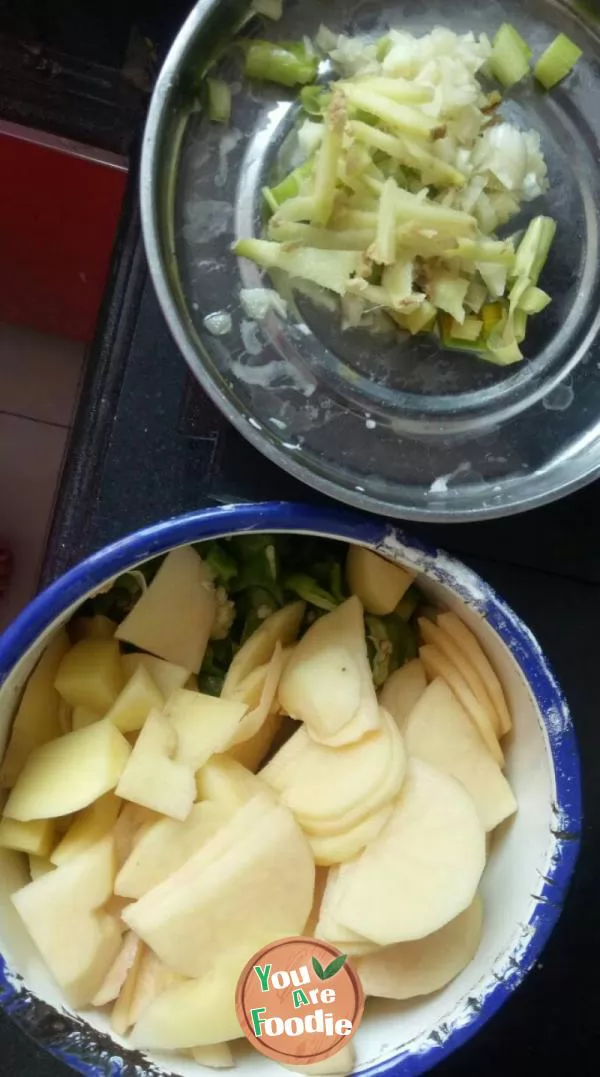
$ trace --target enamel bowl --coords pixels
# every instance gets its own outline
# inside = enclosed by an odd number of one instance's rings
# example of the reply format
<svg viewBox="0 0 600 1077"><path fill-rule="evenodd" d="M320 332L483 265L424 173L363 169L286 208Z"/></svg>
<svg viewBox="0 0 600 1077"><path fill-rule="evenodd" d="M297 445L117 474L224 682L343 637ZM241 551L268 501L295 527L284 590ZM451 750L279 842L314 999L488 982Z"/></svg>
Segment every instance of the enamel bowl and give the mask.
<svg viewBox="0 0 600 1077"><path fill-rule="evenodd" d="M499 1009L536 961L558 917L577 856L581 817L578 755L570 716L556 681L534 637L502 600L470 569L378 519L354 515L338 509L275 503L242 505L193 513L144 529L100 551L62 577L35 599L0 639L0 751L4 750L12 717L28 674L52 633L69 618L80 603L113 577L147 559L186 543L247 531L313 534L363 544L417 571L419 584L433 601L456 611L476 633L502 679L515 722L507 748L507 773L520 806L517 816L497 832L482 884L485 912L482 944L472 964L442 992L407 1003L371 1003L355 1041L358 1057L357 1074L417 1075L425 1072L474 1035ZM111 1034L107 1018L97 1012L78 1015L69 1009L27 937L9 899L11 892L28 881L18 855L4 853L0 869L0 1003L24 1030L66 1064L89 1077L161 1077L172 1074L198 1077L199 1067L191 1061L134 1052ZM240 1041L237 1063L240 1077L276 1073L275 1066Z"/></svg>

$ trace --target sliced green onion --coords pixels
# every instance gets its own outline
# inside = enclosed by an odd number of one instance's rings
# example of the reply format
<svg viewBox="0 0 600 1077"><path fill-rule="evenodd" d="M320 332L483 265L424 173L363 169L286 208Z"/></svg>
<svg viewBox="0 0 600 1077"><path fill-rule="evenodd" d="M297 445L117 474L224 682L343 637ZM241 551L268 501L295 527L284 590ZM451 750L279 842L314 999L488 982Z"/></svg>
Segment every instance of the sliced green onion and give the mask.
<svg viewBox="0 0 600 1077"><path fill-rule="evenodd" d="M512 25L505 23L500 28L494 37L490 63L492 73L505 88L510 88L529 73L529 63L532 53L529 47Z"/></svg>
<svg viewBox="0 0 600 1077"><path fill-rule="evenodd" d="M331 99L331 93L319 85L305 85L300 92L300 100L305 111L312 116L322 116L328 105Z"/></svg>
<svg viewBox="0 0 600 1077"><path fill-rule="evenodd" d="M274 82L289 87L314 81L318 67L318 57L311 55L303 44L289 43L274 44L266 41L254 41L249 44L246 53L245 74L250 78Z"/></svg>
<svg viewBox="0 0 600 1077"><path fill-rule="evenodd" d="M266 186L262 188L261 192L266 203L272 213L276 212L278 208L278 203L269 187Z"/></svg>
<svg viewBox="0 0 600 1077"><path fill-rule="evenodd" d="M283 582L283 586L285 590L290 591L297 595L305 601L318 608L328 611L334 610L338 604L334 596L319 585L316 580L308 575L298 573L287 577Z"/></svg>
<svg viewBox="0 0 600 1077"><path fill-rule="evenodd" d="M226 82L220 79L207 78L208 94L208 106L209 117L211 121L223 123L227 123L230 117L232 100L230 87Z"/></svg>
<svg viewBox="0 0 600 1077"><path fill-rule="evenodd" d="M252 9L258 14L275 21L279 21L282 16L282 0L252 0Z"/></svg>
<svg viewBox="0 0 600 1077"><path fill-rule="evenodd" d="M222 547L218 543L214 543L204 555L203 559L219 583L226 585L238 574L239 568L238 564L234 558Z"/></svg>
<svg viewBox="0 0 600 1077"><path fill-rule="evenodd" d="M560 33L539 58L534 68L534 74L536 78L546 89L550 89L568 75L582 55L582 50L564 34Z"/></svg>
<svg viewBox="0 0 600 1077"><path fill-rule="evenodd" d="M526 277L531 285L536 285L546 261L556 232L556 222L551 218L539 215L530 222L517 250L514 268L514 277Z"/></svg>
<svg viewBox="0 0 600 1077"><path fill-rule="evenodd" d="M552 301L550 296L544 291L535 286L529 286L525 291L519 301L519 309L528 315L536 314L544 310Z"/></svg>
<svg viewBox="0 0 600 1077"><path fill-rule="evenodd" d="M385 58L392 46L392 40L388 35L384 35L376 41L376 58L381 63Z"/></svg>

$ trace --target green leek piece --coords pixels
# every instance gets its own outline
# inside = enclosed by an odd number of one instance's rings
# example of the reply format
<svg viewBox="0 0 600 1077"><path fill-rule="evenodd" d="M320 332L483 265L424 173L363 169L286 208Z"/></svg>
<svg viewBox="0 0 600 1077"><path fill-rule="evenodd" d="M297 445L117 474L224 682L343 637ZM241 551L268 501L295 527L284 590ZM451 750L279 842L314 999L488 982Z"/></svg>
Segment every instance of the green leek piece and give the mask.
<svg viewBox="0 0 600 1077"><path fill-rule="evenodd" d="M283 582L284 590L292 592L310 604L326 611L332 611L337 607L338 603L333 595L320 586L315 579L308 575L296 573L287 577Z"/></svg>
<svg viewBox="0 0 600 1077"><path fill-rule="evenodd" d="M261 189L261 193L271 213L275 213L278 208L278 203L274 197L270 188L266 186Z"/></svg>
<svg viewBox="0 0 600 1077"><path fill-rule="evenodd" d="M461 325L465 319L464 303L469 285L469 280L443 270L438 270L432 273L429 285L429 298L434 307L451 315Z"/></svg>
<svg viewBox="0 0 600 1077"><path fill-rule="evenodd" d="M310 175L314 166L313 160L311 159L292 171L286 177L273 187L265 190L269 190L271 197L277 206L292 198L297 196L301 187L302 181Z"/></svg>
<svg viewBox="0 0 600 1077"><path fill-rule="evenodd" d="M546 262L556 231L556 222L551 218L539 215L530 222L517 250L513 273L514 277L526 277L531 285L536 285L542 270Z"/></svg>
<svg viewBox="0 0 600 1077"><path fill-rule="evenodd" d="M279 21L282 16L282 0L252 0L252 9L258 14L275 21Z"/></svg>
<svg viewBox="0 0 600 1077"><path fill-rule="evenodd" d="M291 276L310 281L341 295L345 294L350 277L357 271L361 258L358 252L331 250L321 250L314 248L297 248L290 251L279 244L257 239L241 239L232 248L239 257L246 257L266 269L279 268Z"/></svg>
<svg viewBox="0 0 600 1077"><path fill-rule="evenodd" d="M347 110L344 97L335 91L327 110L323 135L316 157L313 194L314 204L311 220L312 225L326 225L332 214L338 174L338 164L341 154L344 131L347 120Z"/></svg>
<svg viewBox="0 0 600 1077"><path fill-rule="evenodd" d="M230 87L226 82L220 79L207 78L208 96L208 110L210 120L214 122L227 123L230 117L232 100Z"/></svg>
<svg viewBox="0 0 600 1077"><path fill-rule="evenodd" d="M440 313L438 319L438 329L441 340L444 347L451 350L462 351L469 351L479 355L485 348L485 342L481 339L471 340L467 338L459 338L453 334L453 328L461 326L449 315L445 313Z"/></svg>
<svg viewBox="0 0 600 1077"><path fill-rule="evenodd" d="M478 314L481 310L488 297L488 291L483 281L473 278L470 283L465 299L465 304L473 313Z"/></svg>
<svg viewBox="0 0 600 1077"><path fill-rule="evenodd" d="M544 291L535 286L529 286L520 298L518 306L525 314L530 315L536 314L544 310L552 301L550 296Z"/></svg>
<svg viewBox="0 0 600 1077"><path fill-rule="evenodd" d="M250 78L278 83L291 88L298 84L307 84L314 81L318 68L318 59L316 55L311 55L304 44L290 43L280 43L276 44L266 41L252 41L248 46L246 52L245 74Z"/></svg>
<svg viewBox="0 0 600 1077"><path fill-rule="evenodd" d="M392 46L392 40L388 35L384 35L376 41L376 58L381 63L386 57Z"/></svg>
<svg viewBox="0 0 600 1077"><path fill-rule="evenodd" d="M481 318L470 316L466 316L462 324L452 318L451 331L451 336L456 340L474 342L478 340L481 336L483 328L483 322Z"/></svg>
<svg viewBox="0 0 600 1077"><path fill-rule="evenodd" d="M408 314L392 314L394 319L400 327L407 330L413 335L430 330L436 318L437 314L436 308L428 300L424 300L415 310Z"/></svg>
<svg viewBox="0 0 600 1077"><path fill-rule="evenodd" d="M226 586L237 576L239 569L238 563L223 546L214 541L203 554L203 560L208 567L219 584Z"/></svg>
<svg viewBox="0 0 600 1077"><path fill-rule="evenodd" d="M305 111L312 116L322 116L331 101L331 92L318 85L307 85L302 87L300 94L300 100Z"/></svg>
<svg viewBox="0 0 600 1077"><path fill-rule="evenodd" d="M534 68L534 76L546 89L550 89L568 75L582 55L582 50L564 34L560 33L552 42L539 58Z"/></svg>
<svg viewBox="0 0 600 1077"><path fill-rule="evenodd" d="M531 49L512 25L505 23L500 28L494 37L490 63L492 73L504 87L510 88L527 75L529 71L529 61L532 55Z"/></svg>

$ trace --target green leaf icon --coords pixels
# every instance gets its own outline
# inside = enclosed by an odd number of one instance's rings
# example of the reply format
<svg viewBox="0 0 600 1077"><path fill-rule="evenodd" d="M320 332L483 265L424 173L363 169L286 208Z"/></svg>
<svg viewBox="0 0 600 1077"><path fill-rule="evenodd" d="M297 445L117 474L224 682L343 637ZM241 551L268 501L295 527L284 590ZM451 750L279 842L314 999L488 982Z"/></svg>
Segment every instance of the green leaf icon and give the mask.
<svg viewBox="0 0 600 1077"><path fill-rule="evenodd" d="M322 980L326 978L323 968L318 960L315 956L312 956L312 965L315 972L318 977Z"/></svg>
<svg viewBox="0 0 600 1077"><path fill-rule="evenodd" d="M347 959L347 954L341 954L332 961L323 971L322 979L329 979L336 975L339 970L343 967Z"/></svg>

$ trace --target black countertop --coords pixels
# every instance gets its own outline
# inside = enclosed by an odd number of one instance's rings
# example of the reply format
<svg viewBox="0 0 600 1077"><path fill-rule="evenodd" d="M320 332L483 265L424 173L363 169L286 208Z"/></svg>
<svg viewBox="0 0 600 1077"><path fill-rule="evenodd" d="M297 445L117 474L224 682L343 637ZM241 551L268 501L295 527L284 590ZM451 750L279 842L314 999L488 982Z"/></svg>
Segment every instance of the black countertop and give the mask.
<svg viewBox="0 0 600 1077"><path fill-rule="evenodd" d="M600 952L600 910L597 865L600 848L600 726L597 697L597 624L600 611L600 559L592 525L600 492L597 486L554 506L509 520L471 526L410 528L459 554L491 582L532 628L554 665L572 708L581 746L586 816L582 856L563 916L538 966L509 1002L478 1037L437 1069L441 1076L496 1074L562 1074L573 1064L583 1075L597 1070L592 1051L600 1045L600 1023L596 1014L600 998L596 966ZM124 219L110 290L89 368L44 569L47 581L96 548L146 523L210 503L267 497L312 500L315 495L269 464L232 431L194 385L171 340L148 279L140 238L134 193ZM26 1041L6 1019L0 1019L0 1056L3 1074L24 1073L42 1077L67 1077L65 1068Z"/></svg>

